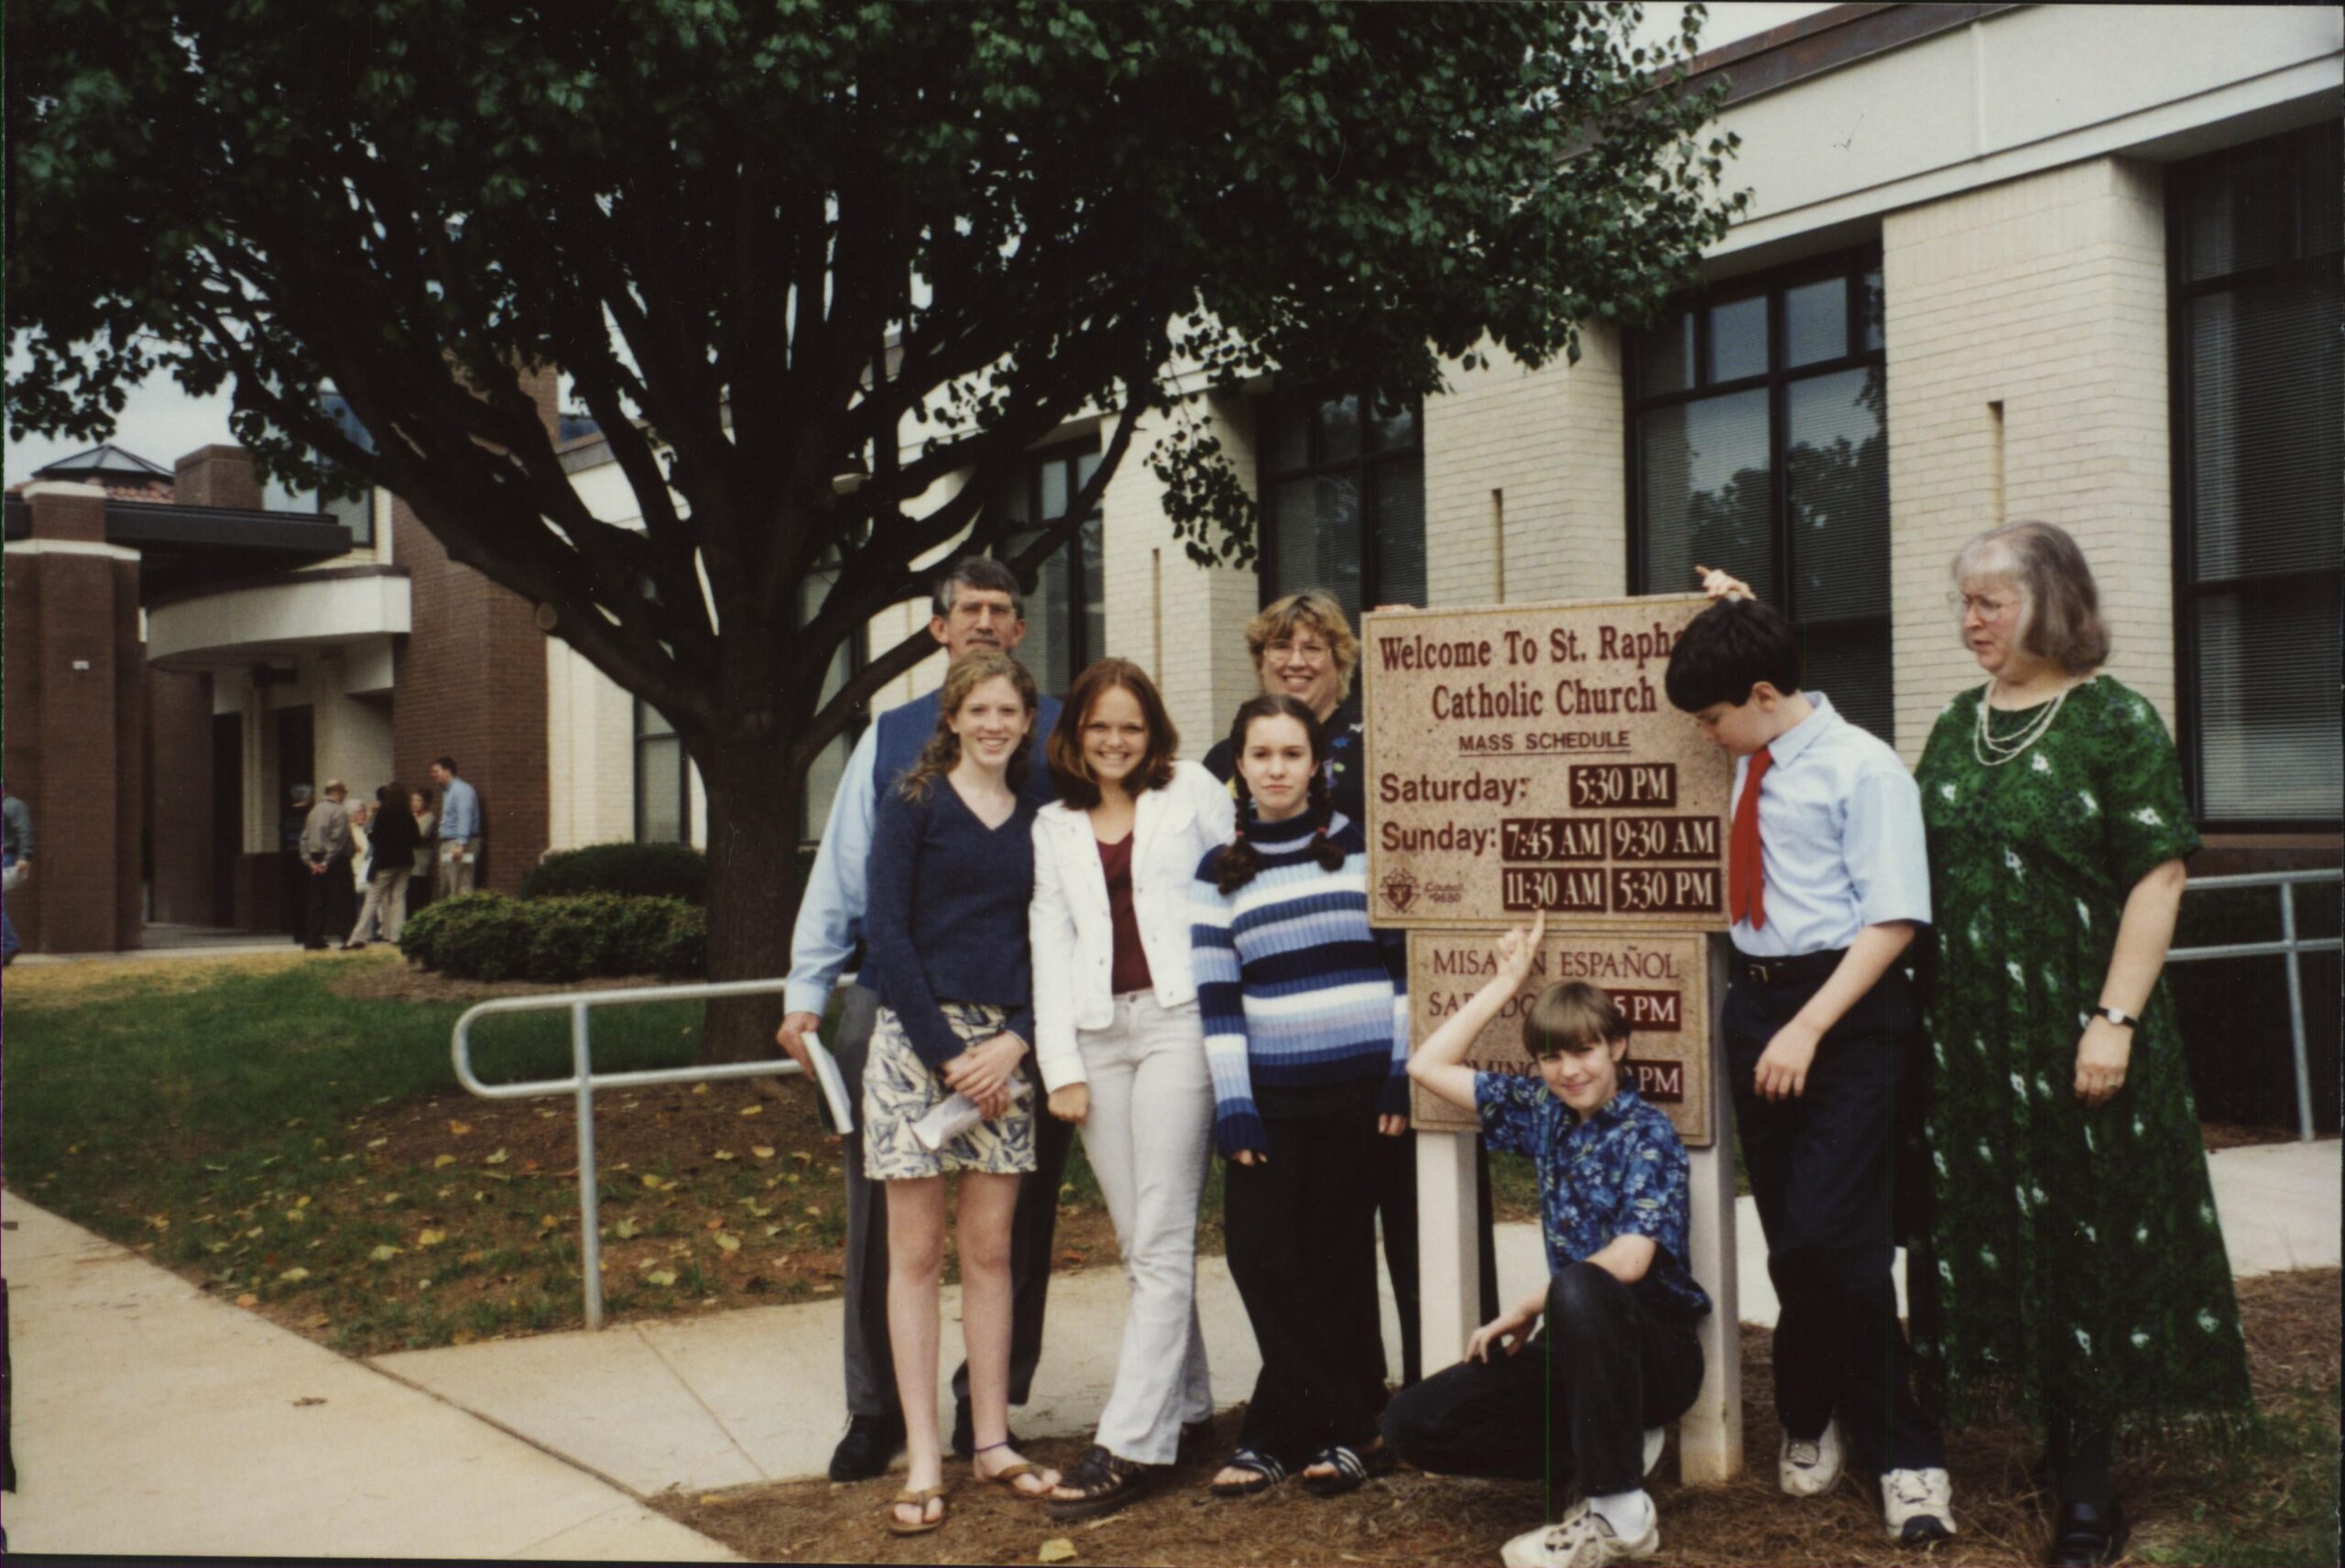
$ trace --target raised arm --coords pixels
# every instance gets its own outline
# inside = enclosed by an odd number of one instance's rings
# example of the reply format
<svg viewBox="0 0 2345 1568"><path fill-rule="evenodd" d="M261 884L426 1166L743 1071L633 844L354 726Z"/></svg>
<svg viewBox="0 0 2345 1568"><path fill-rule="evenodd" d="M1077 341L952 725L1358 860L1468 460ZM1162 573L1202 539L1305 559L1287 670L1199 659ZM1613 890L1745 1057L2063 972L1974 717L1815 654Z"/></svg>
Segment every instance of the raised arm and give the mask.
<svg viewBox="0 0 2345 1568"><path fill-rule="evenodd" d="M1415 1048L1406 1068L1411 1078L1442 1099L1469 1111L1477 1109L1476 1070L1463 1065L1467 1051L1528 978L1544 933L1543 909L1528 930L1519 927L1502 934L1495 947L1498 970L1477 994Z"/></svg>

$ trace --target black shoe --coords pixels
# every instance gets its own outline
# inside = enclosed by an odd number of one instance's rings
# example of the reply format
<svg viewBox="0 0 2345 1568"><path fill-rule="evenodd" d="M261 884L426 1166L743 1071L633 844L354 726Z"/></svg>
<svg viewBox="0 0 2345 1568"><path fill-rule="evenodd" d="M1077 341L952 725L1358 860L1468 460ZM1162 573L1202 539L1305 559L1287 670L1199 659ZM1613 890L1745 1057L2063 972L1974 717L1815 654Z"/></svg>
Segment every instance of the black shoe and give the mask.
<svg viewBox="0 0 2345 1568"><path fill-rule="evenodd" d="M1189 1463L1206 1451L1213 1438L1213 1424L1211 1417L1201 1421L1183 1423L1180 1429L1174 1464L1179 1465Z"/></svg>
<svg viewBox="0 0 2345 1568"><path fill-rule="evenodd" d="M1063 1476L1060 1486L1078 1490L1083 1496L1074 1498L1051 1497L1046 1508L1053 1519L1070 1521L1108 1516L1152 1491L1163 1477L1163 1468L1121 1460L1101 1446L1094 1445L1078 1464Z"/></svg>
<svg viewBox="0 0 2345 1568"><path fill-rule="evenodd" d="M835 1483L849 1483L885 1475L892 1459L905 1447L905 1429L902 1418L856 1415L832 1454L828 1470L829 1479Z"/></svg>
<svg viewBox="0 0 2345 1568"><path fill-rule="evenodd" d="M2131 1533L2121 1508L2112 1501L2103 1508L2082 1503L2064 1503L2057 1516L2051 1548L2046 1560L2049 1568L2101 1568L2121 1555Z"/></svg>
<svg viewBox="0 0 2345 1568"><path fill-rule="evenodd" d="M956 1400L954 1422L951 1437L950 1451L953 1457L962 1460L973 1459L975 1447L973 1419L970 1404L966 1399ZM1006 1431L1005 1443L1012 1448L1022 1448L1022 1441L1014 1431Z"/></svg>

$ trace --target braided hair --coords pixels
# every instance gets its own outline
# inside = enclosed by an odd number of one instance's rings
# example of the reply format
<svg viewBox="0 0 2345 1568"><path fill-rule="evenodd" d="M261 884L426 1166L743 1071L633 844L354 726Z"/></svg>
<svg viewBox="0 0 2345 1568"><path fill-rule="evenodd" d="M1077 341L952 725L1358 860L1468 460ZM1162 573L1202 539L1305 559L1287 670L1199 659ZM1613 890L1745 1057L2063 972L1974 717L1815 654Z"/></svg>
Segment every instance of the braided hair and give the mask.
<svg viewBox="0 0 2345 1568"><path fill-rule="evenodd" d="M1309 706L1287 693L1264 693L1240 706L1234 720L1229 737L1233 757L1233 789L1237 802L1237 831L1234 842L1220 852L1215 866L1217 890L1226 897L1250 883L1260 870L1261 855L1247 830L1255 820L1255 804L1242 768L1249 730L1258 720L1283 716L1301 724L1309 743L1312 765L1307 808L1315 822L1312 853L1324 871L1340 870L1347 856L1342 847L1330 835L1333 808L1327 772L1330 751L1325 730Z"/></svg>

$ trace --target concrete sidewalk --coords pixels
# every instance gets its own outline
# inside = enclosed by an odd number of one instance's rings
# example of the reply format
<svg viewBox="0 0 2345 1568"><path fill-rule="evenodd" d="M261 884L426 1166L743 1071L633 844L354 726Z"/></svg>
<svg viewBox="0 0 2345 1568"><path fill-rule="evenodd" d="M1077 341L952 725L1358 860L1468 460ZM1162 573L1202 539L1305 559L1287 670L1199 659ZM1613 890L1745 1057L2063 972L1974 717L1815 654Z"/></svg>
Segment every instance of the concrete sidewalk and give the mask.
<svg viewBox="0 0 2345 1568"><path fill-rule="evenodd" d="M726 1551L645 1508L638 1499L675 1485L693 1491L820 1474L844 1422L838 1301L709 1312L703 1316L348 1361L200 1292L161 1269L7 1194L5 1258L13 1316L18 1465L26 1492L5 1502L9 1547L35 1552L722 1560ZM2210 1160L2234 1271L2241 1276L2340 1264L2340 1142L2226 1150ZM1031 1401L1014 1419L1027 1436L1081 1435L1097 1416L1112 1379L1127 1293L1118 1271L1094 1269L1053 1282L1045 1356ZM1225 1263L1202 1260L1200 1301L1217 1399L1225 1407L1247 1397L1260 1362ZM1746 1199L1738 1216L1742 1318L1766 1324L1775 1314L1756 1216ZM1507 1225L1498 1236L1502 1294L1523 1290L1545 1267L1535 1225ZM956 1301L947 1292L943 1372L959 1357ZM1397 1322L1385 1297L1387 1357L1399 1369Z"/></svg>
<svg viewBox="0 0 2345 1568"><path fill-rule="evenodd" d="M619 1487L440 1399L207 1296L162 1269L7 1193L0 1201L7 1228L0 1249L9 1290L14 1452L20 1489L0 1504L11 1552L244 1558L305 1556L737 1561L731 1552L649 1509Z"/></svg>

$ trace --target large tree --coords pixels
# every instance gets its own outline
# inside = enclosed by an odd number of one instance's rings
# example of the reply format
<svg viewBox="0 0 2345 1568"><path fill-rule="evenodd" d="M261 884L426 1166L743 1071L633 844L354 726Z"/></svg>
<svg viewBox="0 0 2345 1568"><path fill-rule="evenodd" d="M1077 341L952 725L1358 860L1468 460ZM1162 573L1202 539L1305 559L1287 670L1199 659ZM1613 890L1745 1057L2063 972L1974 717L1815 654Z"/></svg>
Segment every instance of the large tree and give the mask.
<svg viewBox="0 0 2345 1568"><path fill-rule="evenodd" d="M1663 51L1631 46L1637 6L1522 4L987 3L659 0L585 5L520 0L19 0L6 8L6 327L27 368L6 390L17 427L102 437L129 387L159 367L196 392L233 385L234 433L281 479L379 485L405 499L453 558L539 604L556 635L671 720L708 786L713 974L765 976L784 965L795 887L791 860L807 766L878 687L933 650L917 633L824 699L834 653L887 605L922 595L960 556L1002 546L1009 521L989 505L1032 444L1088 407L1107 409L1101 465L1068 516L1084 517L1183 366L1192 389L1271 368L1394 397L1423 395L1487 337L1532 365L1576 350L1579 323L1645 315L1725 225L1712 99L1682 89L1698 6ZM1244 558L1250 510L1202 424L1176 417L1153 452L1171 517L1199 557ZM639 528L601 523L579 501L516 371L557 367L600 426L640 506ZM319 403L330 383L372 438L354 444ZM1029 578L1074 523L1014 557ZM800 589L819 570L835 578L811 616ZM753 1049L758 1029L739 1028L717 1051Z"/></svg>

